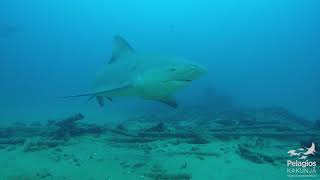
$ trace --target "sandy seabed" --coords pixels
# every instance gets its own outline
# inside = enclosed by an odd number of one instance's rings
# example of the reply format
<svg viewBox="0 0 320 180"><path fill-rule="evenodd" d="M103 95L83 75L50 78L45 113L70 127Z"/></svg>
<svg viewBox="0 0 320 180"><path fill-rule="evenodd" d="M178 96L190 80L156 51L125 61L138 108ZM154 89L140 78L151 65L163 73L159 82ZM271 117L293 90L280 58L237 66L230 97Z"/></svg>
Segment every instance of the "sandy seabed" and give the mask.
<svg viewBox="0 0 320 180"><path fill-rule="evenodd" d="M300 148L303 141L319 140L319 130L313 127L305 126L295 116L284 110L275 108L241 112L232 110L217 112L213 112L193 108L166 113L142 115L123 118L125 121L116 121L105 124L82 122L82 118L79 114L55 121L50 121L45 124L32 123L28 124L16 123L12 125L0 128L0 179L7 180L59 179L72 180L134 180L138 179L173 180L184 180L191 179L195 180L240 179L252 180L289 179L287 171L288 150ZM309 160L319 161L318 154Z"/></svg>

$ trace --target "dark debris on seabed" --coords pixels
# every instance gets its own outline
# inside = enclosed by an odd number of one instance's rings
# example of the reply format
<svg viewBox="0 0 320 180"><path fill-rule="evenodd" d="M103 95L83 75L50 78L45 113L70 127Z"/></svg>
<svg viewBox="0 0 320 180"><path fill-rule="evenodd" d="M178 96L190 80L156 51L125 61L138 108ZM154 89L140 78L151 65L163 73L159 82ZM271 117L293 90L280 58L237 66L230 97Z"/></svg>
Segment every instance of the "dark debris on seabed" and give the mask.
<svg viewBox="0 0 320 180"><path fill-rule="evenodd" d="M203 160L209 157L221 157L229 153L235 153L241 158L252 163L278 165L283 164L288 157L286 153L289 148L309 147L312 142L316 143L316 147L320 147L320 119L315 121L309 121L294 114L285 108L279 107L249 108L228 107L226 108L208 108L208 106L198 107L180 108L169 113L151 113L141 116L131 117L118 124L97 125L81 122L85 117L81 113L75 114L69 117L48 121L45 125L39 122L35 122L27 124L20 122L14 123L10 126L6 127L0 127L0 148L9 151L20 147L26 153L48 149L53 149L59 156L55 157L55 161L59 161L63 160L72 162L77 166L81 166L78 158L68 154L63 154L61 147L68 145L68 142L74 138L91 135L98 138L102 135L109 134L107 141L108 145L120 148L133 148L140 151L146 155L159 154L170 157L175 156L187 156ZM184 170L179 173L175 173L167 172L161 165L157 166L139 162L131 164L124 162L120 162L120 166L125 169L130 167L133 171L147 167L148 171L142 173L144 177L160 180L165 179L182 179L180 180L192 179L192 174L187 172L188 166L188 162L181 164L180 169ZM202 146L213 142L219 142L224 143L235 142L236 145L231 147L221 147L213 151L204 150ZM182 144L187 144L191 148L181 151L172 151L169 146L178 146ZM283 154L270 153L269 148L276 148ZM320 159L318 151L312 158ZM165 142L156 146L152 142ZM225 163L232 163L230 160L226 159ZM272 142L280 142L275 144Z"/></svg>

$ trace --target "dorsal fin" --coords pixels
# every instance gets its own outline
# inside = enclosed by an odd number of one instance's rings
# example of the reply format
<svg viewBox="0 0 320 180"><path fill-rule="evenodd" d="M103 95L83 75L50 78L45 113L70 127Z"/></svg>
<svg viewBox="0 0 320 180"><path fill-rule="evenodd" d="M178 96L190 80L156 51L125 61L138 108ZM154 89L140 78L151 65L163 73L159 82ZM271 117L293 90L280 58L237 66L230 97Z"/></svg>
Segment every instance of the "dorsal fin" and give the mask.
<svg viewBox="0 0 320 180"><path fill-rule="evenodd" d="M115 35L113 39L112 56L108 63L109 64L110 64L117 61L118 58L123 54L134 53L134 50L130 45L125 39L118 35Z"/></svg>

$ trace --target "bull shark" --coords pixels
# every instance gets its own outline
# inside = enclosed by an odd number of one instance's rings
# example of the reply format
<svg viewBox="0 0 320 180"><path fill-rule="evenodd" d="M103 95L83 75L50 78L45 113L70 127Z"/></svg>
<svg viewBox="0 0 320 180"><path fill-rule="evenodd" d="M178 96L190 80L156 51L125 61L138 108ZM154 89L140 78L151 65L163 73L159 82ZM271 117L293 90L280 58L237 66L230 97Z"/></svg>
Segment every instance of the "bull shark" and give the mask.
<svg viewBox="0 0 320 180"><path fill-rule="evenodd" d="M89 96L89 99L96 98L98 103L102 107L106 98L111 101L115 97L128 97L130 96L139 97L146 100L151 100L160 102L170 106L176 108L178 105L173 95L176 91L189 85L194 80L198 78L206 72L206 69L202 66L196 63L187 60L183 58L154 55L136 53L134 49L125 39L120 36L114 36L113 41L112 54L111 58L104 68L97 76L90 93L70 96L66 97L72 97Z"/></svg>

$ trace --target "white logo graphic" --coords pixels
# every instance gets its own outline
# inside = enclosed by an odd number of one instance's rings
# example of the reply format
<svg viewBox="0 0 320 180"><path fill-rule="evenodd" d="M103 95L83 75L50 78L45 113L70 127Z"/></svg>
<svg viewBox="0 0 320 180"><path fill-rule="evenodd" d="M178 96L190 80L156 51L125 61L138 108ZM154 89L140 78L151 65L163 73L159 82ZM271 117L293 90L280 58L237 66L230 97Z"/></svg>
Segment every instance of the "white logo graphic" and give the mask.
<svg viewBox="0 0 320 180"><path fill-rule="evenodd" d="M310 154L314 155L316 153L315 149L315 145L313 141L312 144L310 148L306 148L307 150L308 151L302 154L306 155L310 155Z"/></svg>
<svg viewBox="0 0 320 180"><path fill-rule="evenodd" d="M312 142L312 144L310 148L305 148L307 149L301 148L300 148L296 150L289 150L287 153L291 156L289 157L295 156L299 159L303 159L301 160L307 159L309 155L314 155L316 153L315 146L314 142Z"/></svg>
<svg viewBox="0 0 320 180"><path fill-rule="evenodd" d="M287 175L290 177L317 177L316 167L318 162L310 160L312 161L306 159L309 157L315 155L316 151L315 143L313 141L311 145L309 148L302 148L289 150L287 153L288 153L290 157L294 157L297 159L295 160L287 160Z"/></svg>

